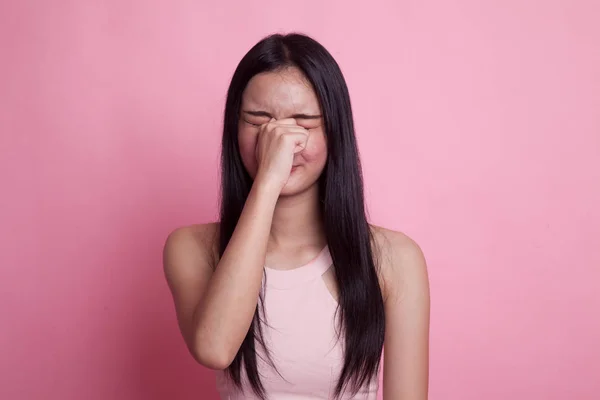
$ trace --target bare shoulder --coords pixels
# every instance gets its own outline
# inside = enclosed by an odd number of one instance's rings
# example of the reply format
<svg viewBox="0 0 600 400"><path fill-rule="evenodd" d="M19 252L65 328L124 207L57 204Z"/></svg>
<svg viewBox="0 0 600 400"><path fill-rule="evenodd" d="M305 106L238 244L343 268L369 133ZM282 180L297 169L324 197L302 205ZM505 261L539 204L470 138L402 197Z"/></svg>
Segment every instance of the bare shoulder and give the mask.
<svg viewBox="0 0 600 400"><path fill-rule="evenodd" d="M424 256L419 245L406 234L377 226L372 226L374 253L379 256L379 274L384 298L385 324L383 383L383 398L426 399L428 391L430 304L428 275Z"/></svg>
<svg viewBox="0 0 600 400"><path fill-rule="evenodd" d="M375 225L371 225L374 242L376 261L378 265L384 298L400 296L408 291L416 291L428 297L429 291L429 287L427 267L424 255L421 248L414 240L404 233Z"/></svg>
<svg viewBox="0 0 600 400"><path fill-rule="evenodd" d="M168 236L165 242L163 250L163 264L167 279L173 278L174 274L185 274L187 269L203 264L214 265L215 258L218 253L218 233L219 223L214 223L198 224L180 227L172 231Z"/></svg>
<svg viewBox="0 0 600 400"><path fill-rule="evenodd" d="M193 321L194 311L201 299L216 265L214 257L218 234L218 224L210 223L187 226L178 228L168 235L163 248L163 263L164 275L172 295L178 322L181 332L191 353L195 356L195 348L193 330Z"/></svg>

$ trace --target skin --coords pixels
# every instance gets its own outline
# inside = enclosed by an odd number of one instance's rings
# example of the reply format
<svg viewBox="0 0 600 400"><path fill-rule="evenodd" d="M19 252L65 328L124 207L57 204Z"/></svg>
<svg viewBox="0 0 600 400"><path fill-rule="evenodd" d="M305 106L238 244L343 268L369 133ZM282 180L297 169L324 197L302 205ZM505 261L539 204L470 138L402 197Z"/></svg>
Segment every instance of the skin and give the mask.
<svg viewBox="0 0 600 400"><path fill-rule="evenodd" d="M297 125L307 130L310 135L303 151L295 154L293 164L298 166L279 196L295 195L308 189L314 192L314 185L324 168L327 158L327 146L319 104L316 95L309 84L297 69L289 68L280 72L259 74L252 78L242 96L241 115L239 122L238 142L243 163L252 178L256 178L258 163L256 152L260 125L267 123L273 118L284 124Z"/></svg>
<svg viewBox="0 0 600 400"><path fill-rule="evenodd" d="M212 369L225 369L234 357L250 324L257 301L264 263L283 269L294 268L311 260L326 244L318 202L317 182L327 159L327 142L317 98L311 86L297 69L289 68L281 71L259 74L250 81L243 95L238 135L240 152L244 165L255 181L233 236L222 258L218 259L218 222L178 228L168 236L163 253L165 275L173 296L180 329L191 353L198 362ZM406 400L426 400L428 391L429 329L429 287L426 263L420 247L405 234L371 224L374 234L374 249L380 256L380 281L385 304L386 323L383 386L383 399ZM267 123L270 127L295 132L297 138L306 137L301 145L296 146L290 165L299 165L283 183L274 178L276 174L265 167L269 156L259 150L266 147L264 137ZM332 279L326 279L327 285L335 295L337 289ZM278 179L287 175L278 170Z"/></svg>

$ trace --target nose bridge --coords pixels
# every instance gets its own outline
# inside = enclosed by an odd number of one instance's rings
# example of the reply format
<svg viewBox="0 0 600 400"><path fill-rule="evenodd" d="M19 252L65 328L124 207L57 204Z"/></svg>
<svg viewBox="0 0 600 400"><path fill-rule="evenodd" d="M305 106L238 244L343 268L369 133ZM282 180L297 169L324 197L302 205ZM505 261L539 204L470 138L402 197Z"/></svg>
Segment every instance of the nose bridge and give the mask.
<svg viewBox="0 0 600 400"><path fill-rule="evenodd" d="M271 115L277 120L288 119L293 117L296 113L295 107L293 105L282 101L275 104L272 107Z"/></svg>

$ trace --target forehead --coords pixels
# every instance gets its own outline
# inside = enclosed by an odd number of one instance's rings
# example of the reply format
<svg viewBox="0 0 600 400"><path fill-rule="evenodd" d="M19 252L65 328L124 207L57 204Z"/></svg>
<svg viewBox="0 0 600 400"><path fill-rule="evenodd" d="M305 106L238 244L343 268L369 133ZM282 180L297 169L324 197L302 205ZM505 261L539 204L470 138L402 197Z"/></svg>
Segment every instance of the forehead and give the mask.
<svg viewBox="0 0 600 400"><path fill-rule="evenodd" d="M244 91L242 99L242 106L246 109L251 109L257 111L265 111L271 113L279 118L296 113L308 113L319 114L319 103L311 84L298 68L287 68L279 71L261 73L252 78Z"/></svg>

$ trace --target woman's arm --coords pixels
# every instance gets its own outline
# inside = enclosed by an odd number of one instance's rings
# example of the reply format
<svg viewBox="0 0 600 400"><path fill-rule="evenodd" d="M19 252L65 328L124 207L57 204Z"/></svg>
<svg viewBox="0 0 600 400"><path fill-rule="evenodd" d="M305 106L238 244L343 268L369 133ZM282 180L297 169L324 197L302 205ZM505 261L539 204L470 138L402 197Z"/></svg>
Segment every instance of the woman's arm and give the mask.
<svg viewBox="0 0 600 400"><path fill-rule="evenodd" d="M232 235L214 271L210 267L208 254L212 252L214 240L206 240L204 232L195 235L200 239L196 240L185 230L172 232L165 245L163 257L165 275L172 293L182 333L191 352L199 363L214 369L225 369L231 364L247 334L255 312L262 281L267 248L274 212L281 191L289 179L295 154L305 149L308 138L308 130L297 125L295 119L272 120L260 126L259 131L251 134L257 135L256 150L258 165L251 189Z"/></svg>
<svg viewBox="0 0 600 400"><path fill-rule="evenodd" d="M387 256L383 265L386 324L384 348L383 400L426 400L428 396L429 364L429 328L430 304L428 274L425 260L420 248L413 240L398 232L388 231Z"/></svg>
<svg viewBox="0 0 600 400"><path fill-rule="evenodd" d="M258 300L262 279L267 246L274 210L279 194L277 189L256 181L251 190L230 241L214 271L210 261L215 237L215 224L196 227L180 228L169 235L163 250L164 272L171 291L181 332L191 353L198 362L212 369L225 369L230 365L250 327Z"/></svg>

